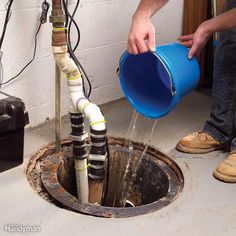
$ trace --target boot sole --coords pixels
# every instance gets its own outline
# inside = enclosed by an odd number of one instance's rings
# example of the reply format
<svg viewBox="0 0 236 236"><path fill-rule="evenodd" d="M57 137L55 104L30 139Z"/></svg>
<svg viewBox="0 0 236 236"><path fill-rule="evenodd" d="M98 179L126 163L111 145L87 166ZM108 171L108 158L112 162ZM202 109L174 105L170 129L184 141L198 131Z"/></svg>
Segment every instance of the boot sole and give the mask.
<svg viewBox="0 0 236 236"><path fill-rule="evenodd" d="M227 183L236 183L236 177L226 175L221 173L216 170L214 170L213 175L216 179L220 180Z"/></svg>
<svg viewBox="0 0 236 236"><path fill-rule="evenodd" d="M218 150L224 149L221 147L215 147L204 149L194 149L188 148L183 146L178 143L176 146L176 150L177 150L181 152L193 154L203 154L211 152Z"/></svg>

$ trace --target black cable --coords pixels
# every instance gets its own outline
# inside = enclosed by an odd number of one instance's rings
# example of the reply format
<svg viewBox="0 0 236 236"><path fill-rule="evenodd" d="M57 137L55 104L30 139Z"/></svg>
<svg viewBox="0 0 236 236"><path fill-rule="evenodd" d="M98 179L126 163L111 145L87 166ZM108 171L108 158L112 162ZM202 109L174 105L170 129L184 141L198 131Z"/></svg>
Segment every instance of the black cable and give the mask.
<svg viewBox="0 0 236 236"><path fill-rule="evenodd" d="M67 28L69 24L69 21L72 20L72 22L76 29L77 33L77 40L75 45L73 49L74 53L77 48L79 44L80 40L80 31L78 25L74 19L73 17L72 19L72 17L68 10L68 0L64 1L66 0L64 0L62 1L65 12L66 18L65 27ZM68 32L71 31L71 25L70 28L68 31Z"/></svg>
<svg viewBox="0 0 236 236"><path fill-rule="evenodd" d="M7 93L6 93L2 91L0 91L0 93L8 97L13 97Z"/></svg>
<svg viewBox="0 0 236 236"><path fill-rule="evenodd" d="M71 29L69 26L68 33L68 47L69 53L72 58L76 64L82 71L87 81L89 87L88 91L87 98L89 98L92 90L92 86L88 76L85 70L81 64L78 60L74 52L71 47L71 43L70 38L71 33L70 29ZM72 15L72 20L76 12L75 10ZM79 1L76 2L79 3Z"/></svg>
<svg viewBox="0 0 236 236"><path fill-rule="evenodd" d="M22 73L33 61L35 59L37 46L37 36L41 28L42 24L41 21L39 25L39 26L35 35L34 44L35 42L34 46L34 50L32 59L23 67L19 73L7 81L1 84L0 86L8 84L10 82L15 79L22 74Z"/></svg>
<svg viewBox="0 0 236 236"><path fill-rule="evenodd" d="M87 81L89 87L88 92L88 94L86 95L84 86L84 82L83 85L83 89L86 97L89 98L92 90L92 86L88 76L85 70L81 64L78 60L72 48L71 43L70 37L71 35L71 26L73 21L74 23L74 17L77 11L80 1L81 0L77 0L77 2L73 12L71 16L70 11L69 13L68 8L65 0L63 0L63 6L66 14L70 20L68 24L68 51L70 55L70 56L78 67L79 68L81 69ZM79 32L78 30L77 32ZM74 49L76 49L75 47ZM77 43L76 44L77 46ZM83 76L82 77L83 79Z"/></svg>
<svg viewBox="0 0 236 236"><path fill-rule="evenodd" d="M75 46L73 51L71 45L71 27L73 20L74 22L74 17L76 13L79 6L80 0L77 0L76 5L73 12L71 16L71 21L69 22L68 31L68 42L69 48L68 46L69 52L72 58L75 62L78 67L79 65L79 69L80 67L86 79L89 86L89 90L87 96L89 99L92 90L92 86L88 76L85 70L79 61L74 53L74 51L75 50L77 46ZM79 42L79 41L78 41L76 45L80 43ZM68 13L68 9L67 7L67 11Z"/></svg>
<svg viewBox="0 0 236 236"><path fill-rule="evenodd" d="M68 0L64 1L64 0L62 2L64 10L66 9L65 7L66 5L68 9ZM68 14L65 14L66 16L65 28L67 28L69 20L69 18Z"/></svg>
<svg viewBox="0 0 236 236"><path fill-rule="evenodd" d="M77 2L75 6L74 10L71 17L71 21L69 22L68 29L68 41L70 45L71 43L71 32L72 22L74 21L74 17L77 11L79 6L80 0L77 0ZM73 51L74 53L77 48L79 44L80 40L80 31L78 27L78 39L74 48L73 47ZM76 23L75 25L77 25Z"/></svg>
<svg viewBox="0 0 236 236"><path fill-rule="evenodd" d="M9 6L10 0L5 4L5 8L7 11ZM8 20L7 18L7 24L9 20L10 20L12 11L10 9Z"/></svg>
<svg viewBox="0 0 236 236"><path fill-rule="evenodd" d="M46 23L47 22L47 18L48 12L50 5L46 0L44 0L42 3L42 10L40 19L40 23L36 32L34 39L34 47L33 56L31 60L22 68L18 74L14 76L10 79L7 81L3 83L0 83L0 89L2 85L6 85L7 84L21 75L24 70L34 61L36 55L37 45L37 37L41 28L42 24ZM13 0L9 0L6 5L7 13L5 20L6 18L7 24L9 20L11 15L11 10L9 10L11 7L11 3L12 5ZM1 36L1 40L5 38L4 37L5 33L4 33L2 38ZM5 30L6 32L6 27Z"/></svg>
<svg viewBox="0 0 236 236"><path fill-rule="evenodd" d="M14 0L9 0L6 4L7 13L6 14L4 23L3 28L2 34L0 40L0 50L1 50L3 42L6 32L7 27L11 14L11 8L13 1Z"/></svg>
<svg viewBox="0 0 236 236"><path fill-rule="evenodd" d="M89 98L91 94L92 90L92 86L90 81L88 75L87 75L85 70L81 64L76 57L75 62L79 67L82 71L82 72L84 75L87 81L89 87L88 91L89 89L87 96L87 98Z"/></svg>
<svg viewBox="0 0 236 236"><path fill-rule="evenodd" d="M70 22L73 22L77 30L77 36L78 34L77 41L76 45L79 44L80 37L80 32L79 28L77 24L72 17L68 9L68 0L66 1L64 0L62 1L66 17L66 21L65 25L67 28L69 23L70 25ZM73 60L78 68L79 68L79 65L76 60L77 60L76 56L74 55L73 54L72 45L71 47L71 42L68 36L70 33L67 29L67 38L68 44L67 42L68 47L68 51L70 55L70 56ZM80 76L82 76L83 84L83 90L85 97L89 98L88 97L86 91L84 82L83 75ZM75 47L74 49L76 49ZM77 3L78 5L78 2Z"/></svg>

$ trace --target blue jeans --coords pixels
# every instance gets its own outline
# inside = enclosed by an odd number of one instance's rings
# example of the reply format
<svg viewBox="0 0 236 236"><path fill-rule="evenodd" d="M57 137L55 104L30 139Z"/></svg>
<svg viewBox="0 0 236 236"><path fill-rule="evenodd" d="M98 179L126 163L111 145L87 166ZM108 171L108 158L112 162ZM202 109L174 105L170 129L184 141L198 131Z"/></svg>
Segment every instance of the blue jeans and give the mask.
<svg viewBox="0 0 236 236"><path fill-rule="evenodd" d="M236 149L236 29L231 29L220 32L219 44L216 51L215 59L214 63L213 80L213 86L212 91L213 103L209 120L207 120L204 127L204 131L205 131L211 135L217 140L221 142L230 146L231 150ZM235 7L236 7L236 0L228 0L225 4L224 11L227 11Z"/></svg>

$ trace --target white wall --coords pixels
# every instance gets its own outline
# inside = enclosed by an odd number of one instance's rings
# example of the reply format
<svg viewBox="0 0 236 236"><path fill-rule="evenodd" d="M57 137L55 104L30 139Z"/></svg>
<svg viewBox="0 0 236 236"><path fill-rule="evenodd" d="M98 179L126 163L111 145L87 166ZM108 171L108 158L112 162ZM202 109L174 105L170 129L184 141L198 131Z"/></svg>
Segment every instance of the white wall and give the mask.
<svg viewBox="0 0 236 236"><path fill-rule="evenodd" d="M92 99L95 103L99 104L111 101L119 98L123 96L119 86L119 82L116 74L119 58L126 48L128 32L132 15L138 4L139 0L81 0L81 4L76 18L81 30L81 42L77 54L91 79L93 87ZM31 126L34 126L44 121L48 118L54 118L54 63L50 47L51 39L51 24L49 23L43 25L38 38L38 43L36 59L30 67L15 81L4 87L3 91L22 98L25 102L30 115ZM30 59L33 53L34 37L35 32L38 25L38 20L41 10L41 2L44 0L15 0L13 6L13 11L2 50L4 51L3 62L5 74L4 80L7 80L17 73ZM182 24L183 4L183 0L175 0L168 3L158 14L153 17L153 22L156 28L157 36L157 44L161 44L177 40L177 36L181 34ZM69 100L65 80L63 80L63 115L67 113L69 104ZM0 29L2 29L3 20L5 16L5 9L4 5L7 0L1 0L0 5ZM76 2L75 0L70 0L72 4Z"/></svg>

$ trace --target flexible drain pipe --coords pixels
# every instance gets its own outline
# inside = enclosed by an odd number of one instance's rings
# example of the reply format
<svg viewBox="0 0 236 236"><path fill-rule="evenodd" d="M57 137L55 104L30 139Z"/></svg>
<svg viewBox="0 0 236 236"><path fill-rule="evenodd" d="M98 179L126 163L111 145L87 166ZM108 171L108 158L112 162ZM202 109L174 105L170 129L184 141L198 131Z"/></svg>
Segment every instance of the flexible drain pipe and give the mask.
<svg viewBox="0 0 236 236"><path fill-rule="evenodd" d="M65 16L62 7L61 0L52 0L52 13L49 21L53 23L52 40L52 49L56 63L62 73L64 73L67 78L67 82L73 106L71 110L71 115L74 116L80 112L88 118L90 122L91 132L92 130L103 133L101 134L106 136L106 129L104 116L98 106L90 102L85 96L83 90L83 80L79 69L73 60L68 56L66 29L64 28ZM89 173L89 200L87 196L88 192L87 169L87 159L82 157L80 158L75 158L75 168L77 179L78 200L82 203L90 202L93 203L101 203L105 174L105 164L106 154L105 145L101 144L99 148L104 149L103 154L100 156L100 152L93 148L93 142L92 145L92 152L89 156L89 160L90 166L89 171L92 173ZM73 142L82 142L76 144L79 148L83 148L85 144L85 139L83 134L71 135Z"/></svg>

